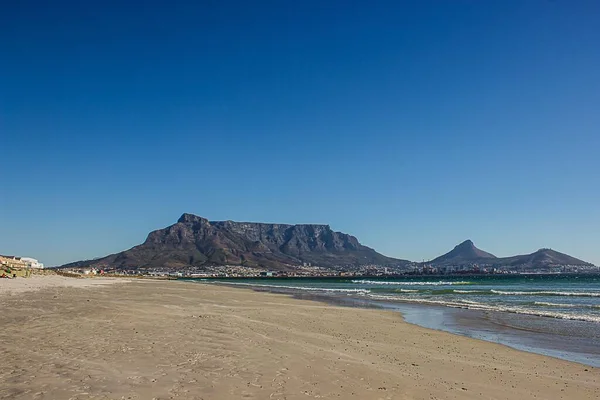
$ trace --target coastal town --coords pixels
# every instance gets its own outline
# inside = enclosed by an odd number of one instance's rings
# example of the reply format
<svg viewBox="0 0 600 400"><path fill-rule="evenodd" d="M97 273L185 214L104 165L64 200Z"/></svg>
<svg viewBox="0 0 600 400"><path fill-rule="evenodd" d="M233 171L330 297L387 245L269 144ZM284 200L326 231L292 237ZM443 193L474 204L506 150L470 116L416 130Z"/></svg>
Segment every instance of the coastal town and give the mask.
<svg viewBox="0 0 600 400"><path fill-rule="evenodd" d="M446 276L457 275L480 275L529 273L542 274L552 274L599 273L599 267L593 266L576 266L570 265L554 266L542 269L516 271L510 268L500 268L476 265L466 265L443 267L434 267L430 265L413 264L408 268L399 269L376 265L368 265L357 267L326 268L317 266L297 266L289 270L272 270L264 268L254 268L237 265L219 265L196 267L189 267L181 269L154 268L145 270L131 269L122 270L90 268L75 268L67 271L80 274L110 274L130 276L136 275L189 278L222 278L226 277L239 278L275 277L282 278L311 277L380 277L442 275Z"/></svg>
<svg viewBox="0 0 600 400"><path fill-rule="evenodd" d="M33 258L27 257L0 255L0 278L9 278L26 277L30 276L33 270L44 270L44 264Z"/></svg>
<svg viewBox="0 0 600 400"><path fill-rule="evenodd" d="M0 255L0 277L7 278L29 276L36 271L49 270L76 276L125 276L171 278L297 278L308 277L317 278L427 276L478 275L514 274L580 274L600 272L599 267L548 248L542 249L528 255L500 258L476 248L472 241L468 240L456 246L453 250L430 261L414 262L392 259L396 262L383 265L375 263L350 263L335 265L309 262L266 264L258 263L253 265L230 263L205 263L193 265L182 263L161 263L119 264L106 259L99 259L65 265L48 269L35 258L28 257Z"/></svg>
<svg viewBox="0 0 600 400"><path fill-rule="evenodd" d="M401 268L377 265L326 267L316 266L306 263L302 265L292 266L285 270L275 270L259 267L250 267L239 265L211 265L195 267L191 266L180 268L118 268L90 266L84 266L69 268L45 268L44 264L33 258L25 257L0 255L0 277L5 278L27 277L34 273L38 273L43 270L48 272L52 271L83 276L126 276L149 277L178 278L258 278L341 277L367 277L422 276L479 275L529 273L543 274L594 273L599 272L599 267L593 266L569 265L560 265L552 266L541 269L517 271L513 268L474 264L468 264L444 266L436 266L426 263L413 263Z"/></svg>

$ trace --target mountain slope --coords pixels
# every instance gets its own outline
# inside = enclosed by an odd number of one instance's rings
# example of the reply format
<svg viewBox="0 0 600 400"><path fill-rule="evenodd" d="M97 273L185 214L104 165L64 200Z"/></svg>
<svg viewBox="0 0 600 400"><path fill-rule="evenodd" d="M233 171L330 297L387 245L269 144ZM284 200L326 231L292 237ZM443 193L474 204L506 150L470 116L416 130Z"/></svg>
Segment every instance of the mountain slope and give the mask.
<svg viewBox="0 0 600 400"><path fill-rule="evenodd" d="M244 265L254 267L265 267L275 269L290 269L295 266L307 263L324 267L343 266L355 266L372 264L387 265L406 265L408 261L391 258L381 255L371 248L361 245L355 237L339 232L335 232L327 225L294 225L257 223L226 221L210 221L204 218L190 214L183 214L176 223L166 228L151 232L144 243L128 250L99 259L68 264L62 267L73 267L83 265L108 267L124 269L145 268L181 268L193 266L198 267L210 265Z"/></svg>
<svg viewBox="0 0 600 400"><path fill-rule="evenodd" d="M430 261L430 264L443 266L444 265L458 265L481 262L486 260L495 259L497 257L493 255L477 248L471 240L467 240L454 247L454 249L449 252Z"/></svg>
<svg viewBox="0 0 600 400"><path fill-rule="evenodd" d="M479 249L475 246L471 240L467 240L458 245L451 251L443 255L436 258L428 263L435 266L458 266L472 264L483 264L498 267L511 267L511 269L537 269L552 266L563 266L567 265L576 266L592 266L592 264L562 253L549 249L541 249L533 253L529 254L498 258L492 254Z"/></svg>
<svg viewBox="0 0 600 400"><path fill-rule="evenodd" d="M498 262L505 266L538 267L571 265L574 266L592 266L592 264L573 257L563 253L561 253L551 249L541 249L531 254L521 255L499 259Z"/></svg>

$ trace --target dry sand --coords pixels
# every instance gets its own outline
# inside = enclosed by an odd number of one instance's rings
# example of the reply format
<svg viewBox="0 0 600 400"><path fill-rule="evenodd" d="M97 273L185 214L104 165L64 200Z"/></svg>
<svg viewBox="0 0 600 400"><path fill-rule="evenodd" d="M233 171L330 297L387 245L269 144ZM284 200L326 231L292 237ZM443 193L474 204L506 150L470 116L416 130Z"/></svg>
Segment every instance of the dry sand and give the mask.
<svg viewBox="0 0 600 400"><path fill-rule="evenodd" d="M345 308L243 289L169 281L133 281L126 284L96 286L88 289L54 286L40 291L0 296L0 398L22 399L344 399L600 399L600 369L519 351L499 345L425 329L405 323L398 312Z"/></svg>
<svg viewBox="0 0 600 400"><path fill-rule="evenodd" d="M105 278L85 278L77 279L56 275L32 275L30 278L0 279L0 296L4 294L16 294L31 291L36 291L42 289L60 287L79 287L79 288L127 282L125 279Z"/></svg>

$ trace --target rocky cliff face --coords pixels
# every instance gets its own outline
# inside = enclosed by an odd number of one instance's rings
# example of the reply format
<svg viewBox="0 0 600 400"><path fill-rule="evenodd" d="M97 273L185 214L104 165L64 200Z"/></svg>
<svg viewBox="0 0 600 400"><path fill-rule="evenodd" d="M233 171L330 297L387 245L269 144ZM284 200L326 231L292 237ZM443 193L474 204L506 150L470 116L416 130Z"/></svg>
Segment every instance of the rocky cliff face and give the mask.
<svg viewBox="0 0 600 400"><path fill-rule="evenodd" d="M286 269L305 263L326 267L341 266L355 266L371 264L388 265L405 265L407 261L390 258L382 255L368 247L361 245L355 237L344 233L334 231L327 225L298 225L255 223L227 221L213 221L191 214L183 214L175 224L163 229L151 232L144 243L126 251L92 261L85 264L123 268L180 267L227 264Z"/></svg>

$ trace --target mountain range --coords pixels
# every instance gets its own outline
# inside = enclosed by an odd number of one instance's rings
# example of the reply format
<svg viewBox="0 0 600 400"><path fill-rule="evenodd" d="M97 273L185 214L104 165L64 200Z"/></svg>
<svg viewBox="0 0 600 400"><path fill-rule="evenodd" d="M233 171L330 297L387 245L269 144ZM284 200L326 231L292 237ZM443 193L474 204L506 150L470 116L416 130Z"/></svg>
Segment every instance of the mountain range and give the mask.
<svg viewBox="0 0 600 400"><path fill-rule="evenodd" d="M474 244L471 240L466 240L447 253L434 259L427 263L434 266L456 266L472 264L490 265L507 267L524 268L528 269L560 265L583 266L592 266L592 264L551 249L542 249L530 254L499 258L492 254L479 249Z"/></svg>
<svg viewBox="0 0 600 400"><path fill-rule="evenodd" d="M387 257L360 243L357 238L345 233L333 231L329 225L305 224L298 225L225 221L213 221L191 214L184 213L174 225L151 232L143 243L128 250L91 260L78 261L61 267L78 267L85 266L122 269L145 269L160 268L177 269L218 265L239 265L277 270L292 270L298 266L308 265L349 270L366 265L377 265L390 267L397 271L409 269L416 264L407 260ZM542 249L531 254L500 258L477 248L470 239L457 246L451 251L426 263L437 266L480 264L517 267L538 268L554 265L575 265L588 266L592 264L549 249Z"/></svg>

